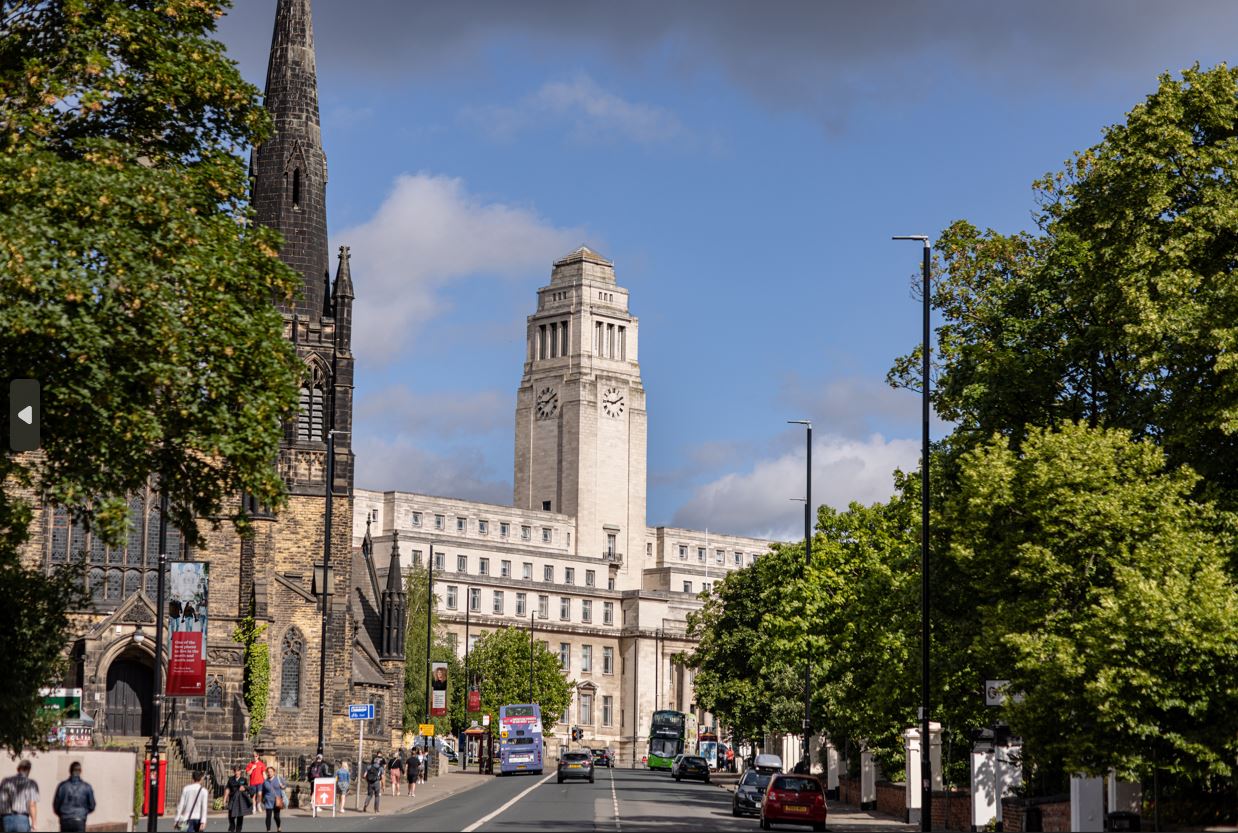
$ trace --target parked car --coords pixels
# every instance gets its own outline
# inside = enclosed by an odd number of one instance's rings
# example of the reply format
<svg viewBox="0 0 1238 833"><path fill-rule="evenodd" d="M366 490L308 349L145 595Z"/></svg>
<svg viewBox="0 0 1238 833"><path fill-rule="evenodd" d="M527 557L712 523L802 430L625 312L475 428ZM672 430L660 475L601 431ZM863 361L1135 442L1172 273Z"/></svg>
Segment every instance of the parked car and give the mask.
<svg viewBox="0 0 1238 833"><path fill-rule="evenodd" d="M457 754L453 748L449 746L445 746L443 749L443 753L446 759L452 764L458 764L458 758Z"/></svg>
<svg viewBox="0 0 1238 833"><path fill-rule="evenodd" d="M739 816L747 814L760 815L762 797L773 775L759 772L753 769L748 769L741 777L734 794L732 812L733 816Z"/></svg>
<svg viewBox="0 0 1238 833"><path fill-rule="evenodd" d="M799 775L780 774L772 776L763 798L760 813L760 827L769 831L771 823L811 825L814 831L826 830L827 808L824 789L819 779L811 775Z"/></svg>
<svg viewBox="0 0 1238 833"><path fill-rule="evenodd" d="M753 764L753 768L759 772L770 773L779 773L783 771L782 761L780 756L766 753L756 754Z"/></svg>
<svg viewBox="0 0 1238 833"><path fill-rule="evenodd" d="M679 755L672 766L672 775L677 782L685 778L702 780L706 784L710 783L710 769L708 763L704 757L691 755Z"/></svg>
<svg viewBox="0 0 1238 833"><path fill-rule="evenodd" d="M579 778L586 779L591 783L595 782L594 768L591 753L575 751L564 752L559 761L557 771L557 782L561 783L568 778Z"/></svg>
<svg viewBox="0 0 1238 833"><path fill-rule="evenodd" d="M601 748L591 749L594 767L603 766L609 768L613 766L611 754L608 749Z"/></svg>

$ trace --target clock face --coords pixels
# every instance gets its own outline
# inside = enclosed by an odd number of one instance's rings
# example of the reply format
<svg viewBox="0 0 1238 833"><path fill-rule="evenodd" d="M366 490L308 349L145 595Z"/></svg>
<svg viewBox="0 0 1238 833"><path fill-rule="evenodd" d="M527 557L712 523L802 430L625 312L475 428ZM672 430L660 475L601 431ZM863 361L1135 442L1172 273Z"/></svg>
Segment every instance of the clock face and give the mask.
<svg viewBox="0 0 1238 833"><path fill-rule="evenodd" d="M614 417L620 416L623 412L625 404L624 397L621 391L618 388L613 387L606 389L602 396L601 403L603 411L607 416Z"/></svg>
<svg viewBox="0 0 1238 833"><path fill-rule="evenodd" d="M558 404L558 394L552 387L545 387L539 392L536 402L536 411L538 419L547 419L554 416L557 412Z"/></svg>

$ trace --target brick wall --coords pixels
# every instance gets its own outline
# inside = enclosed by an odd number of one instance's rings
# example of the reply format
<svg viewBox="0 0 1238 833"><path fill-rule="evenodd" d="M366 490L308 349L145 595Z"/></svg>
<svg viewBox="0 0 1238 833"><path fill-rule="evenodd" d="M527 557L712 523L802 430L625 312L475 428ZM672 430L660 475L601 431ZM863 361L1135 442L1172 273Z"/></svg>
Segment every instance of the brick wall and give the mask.
<svg viewBox="0 0 1238 833"><path fill-rule="evenodd" d="M962 831L971 831L971 800L969 792L962 790L952 790L950 791L934 791L932 797L932 809L933 829L940 829Z"/></svg>
<svg viewBox="0 0 1238 833"><path fill-rule="evenodd" d="M887 781L879 781L876 785L877 801L876 812L905 820L907 811L906 804L906 789L904 784Z"/></svg>
<svg viewBox="0 0 1238 833"><path fill-rule="evenodd" d="M855 806L859 806L861 790L860 780L858 777L840 776L839 781L839 802L845 805Z"/></svg>
<svg viewBox="0 0 1238 833"><path fill-rule="evenodd" d="M1048 832L1057 831L1064 833L1070 829L1069 821L1070 807L1069 797L1064 795L1030 799L1006 798L1002 800L1003 830L1018 833L1027 830L1027 817L1029 808L1038 808L1041 815L1041 830Z"/></svg>

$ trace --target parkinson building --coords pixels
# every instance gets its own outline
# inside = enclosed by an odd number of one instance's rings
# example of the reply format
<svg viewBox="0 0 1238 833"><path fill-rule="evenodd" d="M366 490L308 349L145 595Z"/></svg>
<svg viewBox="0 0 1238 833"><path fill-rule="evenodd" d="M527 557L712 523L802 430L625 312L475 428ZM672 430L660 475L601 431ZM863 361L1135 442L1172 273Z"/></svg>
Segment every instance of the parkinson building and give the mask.
<svg viewBox="0 0 1238 833"><path fill-rule="evenodd" d="M514 498L510 506L395 491L354 491L353 545L372 554L375 589L393 561L399 573L432 557L439 616L463 658L467 617L469 643L500 626L534 627L535 637L559 657L563 671L576 685L567 714L545 718L584 729L587 744L611 746L627 763L646 754L651 714L656 708L696 711L704 726L712 721L695 706L691 670L674 662L672 657L693 647L686 637L686 614L703 606L698 595L731 570L750 564L773 543L760 539L646 525L647 400L638 362L638 320L630 314L628 291L617 284L613 264L584 246L554 263L549 284L539 289L536 312L528 318L527 350L515 413Z"/></svg>

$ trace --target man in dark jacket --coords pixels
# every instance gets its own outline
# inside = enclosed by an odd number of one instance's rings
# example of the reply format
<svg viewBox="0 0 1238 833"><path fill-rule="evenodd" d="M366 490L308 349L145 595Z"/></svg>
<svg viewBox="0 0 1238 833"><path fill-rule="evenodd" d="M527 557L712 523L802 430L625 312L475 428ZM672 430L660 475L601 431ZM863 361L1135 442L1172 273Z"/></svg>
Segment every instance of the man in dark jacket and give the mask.
<svg viewBox="0 0 1238 833"><path fill-rule="evenodd" d="M324 762L322 754L318 754L313 762L308 766L307 775L312 785L312 783L315 779L329 777L330 773L330 767Z"/></svg>
<svg viewBox="0 0 1238 833"><path fill-rule="evenodd" d="M70 766L70 777L59 784L56 790L53 803L53 810L59 818L61 831L85 831L87 816L97 808L92 786L81 779L81 762L73 761Z"/></svg>

